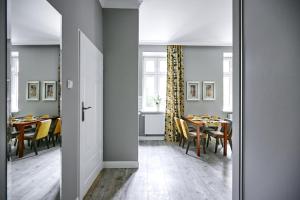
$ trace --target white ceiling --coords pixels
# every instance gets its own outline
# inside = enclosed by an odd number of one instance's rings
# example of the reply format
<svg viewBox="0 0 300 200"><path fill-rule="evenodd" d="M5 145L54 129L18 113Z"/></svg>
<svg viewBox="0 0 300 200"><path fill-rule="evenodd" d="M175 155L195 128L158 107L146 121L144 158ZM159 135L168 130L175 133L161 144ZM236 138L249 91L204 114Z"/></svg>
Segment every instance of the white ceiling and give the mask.
<svg viewBox="0 0 300 200"><path fill-rule="evenodd" d="M11 31L10 36L12 44L17 45L39 45L60 44L61 36L61 15L45 0L11 0L8 4L11 10L8 17L8 26Z"/></svg>
<svg viewBox="0 0 300 200"><path fill-rule="evenodd" d="M144 0L140 7L139 30L139 36L140 44L171 44L192 45L215 46L226 46L232 44L232 0Z"/></svg>

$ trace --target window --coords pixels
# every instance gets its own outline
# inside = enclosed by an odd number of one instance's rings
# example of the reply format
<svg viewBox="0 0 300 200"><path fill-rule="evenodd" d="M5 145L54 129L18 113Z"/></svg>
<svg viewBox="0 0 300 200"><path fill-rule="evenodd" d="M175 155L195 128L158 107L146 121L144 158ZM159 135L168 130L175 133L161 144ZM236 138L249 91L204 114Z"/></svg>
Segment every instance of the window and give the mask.
<svg viewBox="0 0 300 200"><path fill-rule="evenodd" d="M167 65L166 52L143 52L143 111L157 111L164 112L166 104L166 87Z"/></svg>
<svg viewBox="0 0 300 200"><path fill-rule="evenodd" d="M11 52L11 112L17 112L19 111L18 102L18 86L19 82L18 78L19 74L19 53L17 52Z"/></svg>
<svg viewBox="0 0 300 200"><path fill-rule="evenodd" d="M226 112L232 112L232 97L233 99L232 92L232 53L224 53L223 56L223 111Z"/></svg>

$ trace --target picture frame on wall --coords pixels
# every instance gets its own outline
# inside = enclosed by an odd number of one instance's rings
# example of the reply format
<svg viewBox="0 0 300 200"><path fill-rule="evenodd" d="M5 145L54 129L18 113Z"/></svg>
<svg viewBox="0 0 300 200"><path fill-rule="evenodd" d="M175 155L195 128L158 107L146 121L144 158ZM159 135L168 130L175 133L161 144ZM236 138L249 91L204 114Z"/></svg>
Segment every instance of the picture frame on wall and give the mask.
<svg viewBox="0 0 300 200"><path fill-rule="evenodd" d="M203 100L209 101L214 100L216 100L216 86L215 81L203 81L203 86L202 90L203 96Z"/></svg>
<svg viewBox="0 0 300 200"><path fill-rule="evenodd" d="M200 82L198 81L187 81L186 88L186 92L187 100L190 101L199 101L200 99Z"/></svg>
<svg viewBox="0 0 300 200"><path fill-rule="evenodd" d="M40 97L39 90L40 92L39 86L40 88L40 82L38 81L27 81L26 88L26 100L29 101L39 101Z"/></svg>
<svg viewBox="0 0 300 200"><path fill-rule="evenodd" d="M57 97L56 98L57 94L57 90L56 81L43 81L43 85L42 100L45 101L56 101Z"/></svg>

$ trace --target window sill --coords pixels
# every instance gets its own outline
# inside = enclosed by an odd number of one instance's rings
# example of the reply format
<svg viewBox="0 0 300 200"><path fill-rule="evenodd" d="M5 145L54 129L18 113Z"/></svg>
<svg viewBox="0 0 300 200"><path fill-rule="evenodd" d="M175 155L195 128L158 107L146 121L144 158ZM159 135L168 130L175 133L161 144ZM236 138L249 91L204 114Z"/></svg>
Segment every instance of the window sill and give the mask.
<svg viewBox="0 0 300 200"><path fill-rule="evenodd" d="M162 111L140 111L141 114L163 114L166 112Z"/></svg>
<svg viewBox="0 0 300 200"><path fill-rule="evenodd" d="M233 111L231 110L227 110L223 109L223 112L226 113L233 113Z"/></svg>

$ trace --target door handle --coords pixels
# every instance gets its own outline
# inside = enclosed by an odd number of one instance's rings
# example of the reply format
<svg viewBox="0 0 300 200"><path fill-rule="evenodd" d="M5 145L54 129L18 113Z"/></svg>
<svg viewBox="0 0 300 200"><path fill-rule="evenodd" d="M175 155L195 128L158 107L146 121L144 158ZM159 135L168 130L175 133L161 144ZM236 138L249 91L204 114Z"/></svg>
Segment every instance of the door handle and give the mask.
<svg viewBox="0 0 300 200"><path fill-rule="evenodd" d="M84 111L92 108L93 107L84 107L84 102L82 102L82 121L86 120L85 119L85 115Z"/></svg>

